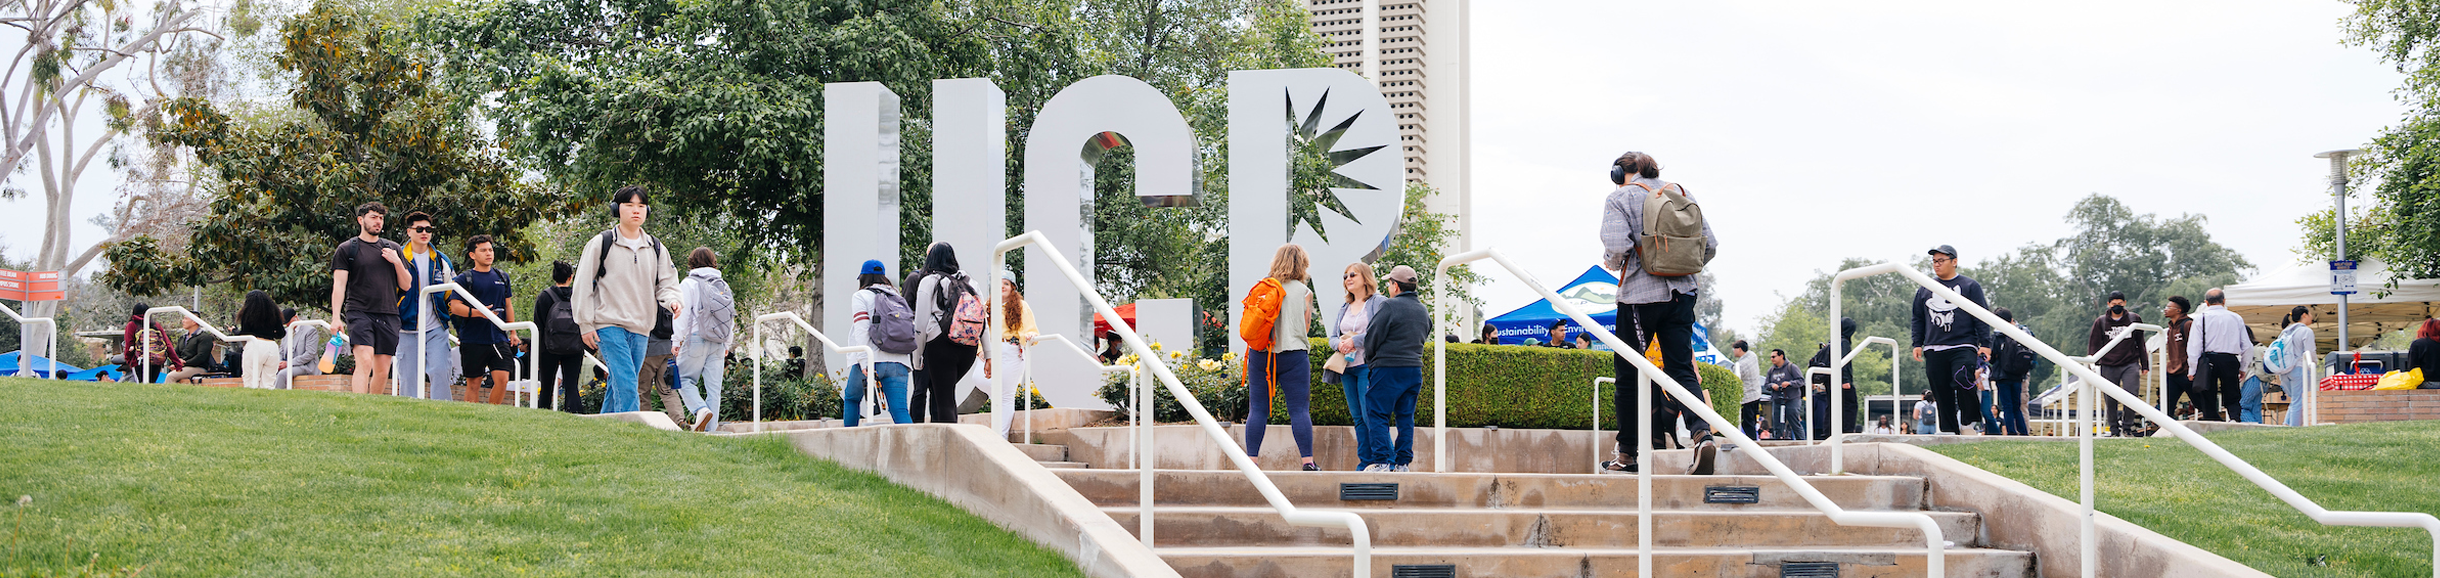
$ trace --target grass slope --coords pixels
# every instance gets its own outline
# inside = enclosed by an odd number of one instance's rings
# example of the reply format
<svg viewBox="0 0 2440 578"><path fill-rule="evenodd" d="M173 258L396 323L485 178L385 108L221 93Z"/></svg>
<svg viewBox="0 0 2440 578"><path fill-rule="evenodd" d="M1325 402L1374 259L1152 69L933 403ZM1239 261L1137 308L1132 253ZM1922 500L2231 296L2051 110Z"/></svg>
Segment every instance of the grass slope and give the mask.
<svg viewBox="0 0 2440 578"><path fill-rule="evenodd" d="M2371 577L2432 576L2432 536L2422 529L2323 526L2174 437L2099 441L2095 442L2096 505L2099 510L2279 577L2362 576ZM2226 432L2211 435L2209 439L2329 510L2440 513L2440 422L2423 421ZM2078 447L2074 444L1999 442L1929 446L1927 448L2071 500L2079 499Z"/></svg>
<svg viewBox="0 0 2440 578"><path fill-rule="evenodd" d="M0 391L0 501L31 496L28 506L0 505L0 531L11 535L0 576L38 576L136 572L146 576L360 576L395 575L600 576L1077 576L1077 569L1061 556L928 495L800 454L777 439L730 439L678 434L542 411L346 394L111 384L81 384L5 379Z"/></svg>

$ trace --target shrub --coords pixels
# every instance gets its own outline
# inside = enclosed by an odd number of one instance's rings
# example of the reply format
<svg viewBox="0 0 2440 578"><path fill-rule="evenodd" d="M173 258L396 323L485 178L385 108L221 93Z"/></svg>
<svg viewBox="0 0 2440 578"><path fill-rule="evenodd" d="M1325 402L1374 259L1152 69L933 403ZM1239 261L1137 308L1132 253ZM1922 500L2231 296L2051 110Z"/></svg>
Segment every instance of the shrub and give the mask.
<svg viewBox="0 0 2440 578"><path fill-rule="evenodd" d="M762 375L762 416L765 421L789 421L841 417L844 405L840 383L825 375L816 375L809 379L789 373L783 364L771 364L764 367ZM724 422L752 421L754 392L753 369L752 364L743 364L724 378L721 415Z"/></svg>
<svg viewBox="0 0 2440 578"><path fill-rule="evenodd" d="M1449 344L1447 349L1449 410L1447 423L1454 428L1491 426L1538 429L1587 429L1591 423L1593 378L1614 376L1609 352L1531 347ZM1182 383L1219 419L1239 422L1245 410L1246 388L1236 375L1241 369L1231 355L1220 360L1179 361ZM1352 425L1342 387L1321 382L1326 355L1313 355L1310 413L1314 425ZM1698 363L1698 371L1714 410L1735 421L1744 389L1731 368ZM1430 425L1434 398L1432 351L1426 348L1424 378L1417 402L1417 424ZM1163 387L1154 387L1155 421L1174 422L1190 420ZM1116 407L1125 405L1125 376L1114 376L1106 380L1099 396ZM1600 387L1604 430L1615 427L1612 405L1615 387ZM1273 404L1271 423L1287 423L1285 404ZM1325 340L1313 339L1311 351L1327 352ZM1219 371L1204 371L1203 361L1221 364Z"/></svg>
<svg viewBox="0 0 2440 578"><path fill-rule="evenodd" d="M1219 421L1242 421L1246 410L1246 389L1240 376L1243 369L1235 353L1225 354L1220 359L1198 358L1190 359L1186 352L1165 351L1156 343L1154 349L1199 403ZM1169 392L1147 371L1143 376L1151 387L1154 421L1171 423L1193 421L1191 417ZM1105 375L1103 385L1096 393L1098 397L1118 410L1118 417L1125 420L1134 409L1128 406L1127 374ZM1137 362L1137 357L1131 354L1118 359L1117 365L1131 365Z"/></svg>

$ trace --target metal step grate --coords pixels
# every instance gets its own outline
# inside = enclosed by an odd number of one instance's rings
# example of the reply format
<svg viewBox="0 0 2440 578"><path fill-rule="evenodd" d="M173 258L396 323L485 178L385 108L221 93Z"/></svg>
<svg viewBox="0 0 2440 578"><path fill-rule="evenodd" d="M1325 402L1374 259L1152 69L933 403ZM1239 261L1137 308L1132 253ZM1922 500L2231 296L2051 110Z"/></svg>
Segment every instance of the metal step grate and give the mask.
<svg viewBox="0 0 2440 578"><path fill-rule="evenodd" d="M1713 504L1754 504L1759 502L1759 494L1760 488L1756 486L1710 486L1705 489L1704 503Z"/></svg>
<svg viewBox="0 0 2440 578"><path fill-rule="evenodd" d="M1340 499L1344 501L1367 500L1375 500L1396 501L1399 496L1398 483L1340 483Z"/></svg>
<svg viewBox="0 0 2440 578"><path fill-rule="evenodd" d="M1784 562L1781 567L1780 578L1838 578L1840 574L1838 563L1833 562Z"/></svg>
<svg viewBox="0 0 2440 578"><path fill-rule="evenodd" d="M1393 565L1392 578L1456 578L1456 567L1451 564L1442 564L1438 565Z"/></svg>

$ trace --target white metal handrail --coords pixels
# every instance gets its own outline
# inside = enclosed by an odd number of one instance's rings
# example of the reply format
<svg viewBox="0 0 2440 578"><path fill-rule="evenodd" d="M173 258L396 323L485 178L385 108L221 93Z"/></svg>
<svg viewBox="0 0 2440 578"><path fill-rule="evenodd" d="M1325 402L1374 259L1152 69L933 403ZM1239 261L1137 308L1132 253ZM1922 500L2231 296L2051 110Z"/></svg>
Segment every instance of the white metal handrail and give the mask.
<svg viewBox="0 0 2440 578"><path fill-rule="evenodd" d="M1132 375L1135 371L1132 367L1121 365L1103 365L1099 359L1071 340L1062 335L1054 334L1047 334L1034 337L1028 340L1028 346L1037 346L1046 342L1057 342L1084 359L1096 365L1101 373L1128 373ZM1019 386L1028 390L1020 393L1025 402L1024 413L1026 419L1025 438L1030 444L1032 439L1032 393L1031 356L1025 354L1021 350L1020 357L1024 367ZM1131 381L1128 392L1129 398L1128 407L1134 407L1139 383ZM1130 428L1135 427L1140 416L1130 413ZM1131 464L1136 457L1130 456ZM997 411L996 404L993 411Z"/></svg>
<svg viewBox="0 0 2440 578"><path fill-rule="evenodd" d="M202 330L216 337L221 342L249 343L258 339L249 335L240 335L232 336L220 330L198 315L181 306L161 306L148 309L145 313L143 326L139 328L138 341L142 340L141 331L151 330L153 323L152 316L159 312L175 312L188 319L196 322ZM150 355L143 355L143 377L150 380L151 372ZM162 338L165 346L170 346L165 332ZM170 355L175 355L174 346Z"/></svg>
<svg viewBox="0 0 2440 578"><path fill-rule="evenodd" d="M2098 373L2010 324L2003 322L1986 309L1966 299L1921 272L1889 262L1842 271L1841 278L1897 273L1993 326L1994 330L2014 339L2068 371L2074 372L2083 386L2118 399L2162 426L2161 430L2170 433L2320 523L2329 525L2384 527L2421 527L2432 533L2434 540L2434 577L2440 578L2440 517L2418 512L2376 512L2330 511L2151 406L2133 394L2102 378ZM2083 577L2095 576L2097 559L2093 528L2092 473L2088 449L2082 475L2085 501L2081 563ZM2091 436L2091 427L2080 427L2082 436ZM2094 405L2089 399L2081 405Z"/></svg>
<svg viewBox="0 0 2440 578"><path fill-rule="evenodd" d="M27 317L4 305L0 305L0 313L4 313L22 327L29 324L38 324L46 326L47 330L51 379L59 379L58 368L58 327L52 317ZM19 364L16 372L20 375L31 368L31 363L24 355L26 349L21 342Z"/></svg>
<svg viewBox="0 0 2440 578"><path fill-rule="evenodd" d="M1805 436L1809 445L1831 443L1832 474L1843 473L1840 447L1846 434L1843 397L1833 397L1828 404L1831 415L1827 438L1816 440L1810 431L1816 418L1810 377L1820 374L1830 386L1825 387L1825 395L1837 392L1842 381L1839 370L1844 369L1864 348L1858 346L1855 351L1847 351L1828 368L1808 368L1806 386L1802 390L1805 395L1806 426L1808 430ZM1899 396L1900 386L1899 344L1892 338L1869 336L1862 340L1863 345L1882 344L1890 347L1892 396ZM1832 353L1836 354L1843 345L1831 345ZM1860 404L1859 408L1869 413L1869 407ZM1893 399L1893 417L1897 411Z"/></svg>
<svg viewBox="0 0 2440 578"><path fill-rule="evenodd" d="M754 325L755 369L753 378L752 421L754 431L758 433L763 431L760 408L762 389L763 358L767 356L767 352L761 349L763 342L762 333L765 322L784 320L815 337L827 350L844 355L863 353L867 354L860 363L868 390L868 397L879 388L879 378L873 371L872 348L863 345L849 346L840 346L793 311L784 311L756 316ZM843 379L841 384L842 390L846 385ZM854 411L862 408L847 408ZM716 400L709 403L718 404Z"/></svg>
<svg viewBox="0 0 2440 578"><path fill-rule="evenodd" d="M529 342L540 343L541 338L539 325L531 321L507 322L499 318L481 301L455 282L426 285L419 292L419 298L427 297L434 293L453 292L453 298L465 301L471 309L503 331L512 332L520 330L528 331L530 337ZM419 398L429 398L429 372L422 367L415 368ZM419 336L416 340L419 366L432 363L429 354L427 341ZM529 354L529 376L539 376L540 355ZM537 406L539 392L531 392L526 395ZM431 316L439 325L441 315L436 314ZM434 328L424 327L418 331L428 331ZM469 390L466 395L473 396L476 392ZM531 407L520 402L519 407Z"/></svg>
<svg viewBox="0 0 2440 578"><path fill-rule="evenodd" d="M1722 434L1730 438L1737 450L1762 466L1838 525L1920 529L1927 543L1927 576L1945 575L1945 541L1936 520L1921 512L1850 512L1829 499L1696 396L1657 368L1616 336L1491 247L1444 258L1439 264L1437 278L1447 283L1449 267L1487 258L1493 260L1546 299L1552 306L1592 334L1639 370L1638 415L1649 416L1652 401L1649 384L1656 383ZM1652 562L1651 467L1638 467L1638 576L1654 576ZM1446 342L1435 338L1436 438L1445 441L1445 410ZM1636 436L1639 453L1649 454L1651 427L1639 427ZM1447 471L1446 447L1436 440L1435 457L1437 471ZM1443 290L1436 299L1441 311L1448 311L1447 301L1451 291ZM1435 325L1446 323L1436 315Z"/></svg>
<svg viewBox="0 0 2440 578"><path fill-rule="evenodd" d="M1165 362L1146 363L1153 377L1162 383L1245 477L1287 523L1297 526L1340 526L1350 531L1354 551L1353 576L1372 576L1369 528L1360 516L1351 512L1305 510L1292 504L1185 387ZM1152 360L1156 354L1070 261L1039 231L1030 231L997 244L985 267L988 271L986 287L998 287L998 270L1006 261L1006 253L1030 245L1043 253L1041 261L1029 259L1029 263L1047 262L1070 282L1097 313L1110 322L1112 329L1141 360ZM999 291L990 291L986 311L992 316L986 328L990 342L1001 341ZM1140 473L1140 491L1148 498L1152 490L1152 459L1148 456ZM1150 548L1153 525L1149 517L1138 522L1140 538ZM1144 508L1150 508L1151 500L1143 499Z"/></svg>

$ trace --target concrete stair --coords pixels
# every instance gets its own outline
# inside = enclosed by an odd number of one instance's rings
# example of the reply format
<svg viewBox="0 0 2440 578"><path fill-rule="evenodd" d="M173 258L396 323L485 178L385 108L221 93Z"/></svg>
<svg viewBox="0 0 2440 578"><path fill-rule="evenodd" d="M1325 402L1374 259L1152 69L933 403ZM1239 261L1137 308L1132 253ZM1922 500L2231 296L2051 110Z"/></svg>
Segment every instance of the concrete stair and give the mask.
<svg viewBox="0 0 2440 578"><path fill-rule="evenodd" d="M1548 577L1633 576L1637 567L1636 479L1632 476L1553 474L1291 472L1268 472L1288 500L1304 508L1353 510L1363 515L1372 532L1374 576L1401 576L1399 567L1448 565L1458 577ZM1697 476L1656 475L1654 481L1655 574L1665 576L1777 577L1810 564L1836 566L1837 576L1924 577L1923 539L1915 530L1838 526L1773 477L1745 475ZM1349 576L1352 560L1345 529L1289 526L1236 471L1163 470L1156 472L1156 553L1187 577ZM1950 545L1946 558L1949 576L2028 578L2035 576L2033 553L1983 547L1983 518L1975 512L1928 511L1940 524ZM1832 501L1856 510L1923 511L1928 489L1920 477L1850 475L1807 478ZM1058 475L1130 531L1139 531L1136 470L1057 470ZM1396 500L1339 500L1342 483L1398 483ZM1755 488L1755 504L1711 503L1704 496L1722 486Z"/></svg>
<svg viewBox="0 0 2440 578"><path fill-rule="evenodd" d="M1041 464L1043 467L1056 470L1070 470L1089 469L1091 465L1083 462L1068 461L1068 448L1064 445L1029 443L1012 443L1011 445Z"/></svg>

